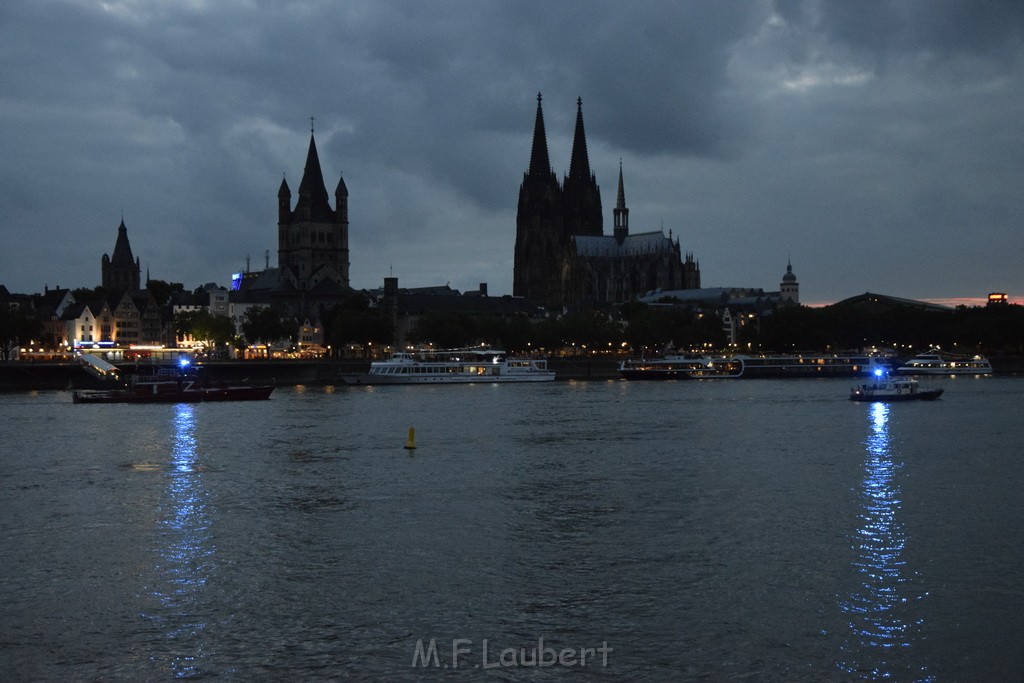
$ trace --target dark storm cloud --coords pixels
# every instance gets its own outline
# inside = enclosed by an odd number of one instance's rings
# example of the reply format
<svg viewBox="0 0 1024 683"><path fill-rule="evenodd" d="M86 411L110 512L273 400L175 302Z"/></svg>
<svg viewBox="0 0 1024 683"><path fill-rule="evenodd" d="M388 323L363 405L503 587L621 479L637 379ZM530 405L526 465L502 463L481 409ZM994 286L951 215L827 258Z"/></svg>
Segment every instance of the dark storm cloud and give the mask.
<svg viewBox="0 0 1024 683"><path fill-rule="evenodd" d="M296 190L314 115L317 141L329 193L343 172L350 197L353 285L375 287L391 268L408 285L445 283L466 289L488 280L494 293L510 292L517 189L528 163L537 91L542 92L553 171L566 173L577 99L582 96L592 166L601 184L609 222L619 159L623 160L633 230L673 229L701 262L705 284L775 287L790 255L808 297L828 300L872 289L908 296L982 295L991 287L1024 294L1017 230L1021 222L1021 8L1021 3L760 1L727 3L271 2L236 0L149 3L130 0L12 0L0 6L0 154L0 230L7 248L0 257L0 281L16 292L39 290L43 284L94 285L99 278L99 257L112 249L122 209L135 252L157 277L186 283L223 282L250 257L254 268L276 263L276 192L283 173ZM943 248L966 234L1004 249Z"/></svg>

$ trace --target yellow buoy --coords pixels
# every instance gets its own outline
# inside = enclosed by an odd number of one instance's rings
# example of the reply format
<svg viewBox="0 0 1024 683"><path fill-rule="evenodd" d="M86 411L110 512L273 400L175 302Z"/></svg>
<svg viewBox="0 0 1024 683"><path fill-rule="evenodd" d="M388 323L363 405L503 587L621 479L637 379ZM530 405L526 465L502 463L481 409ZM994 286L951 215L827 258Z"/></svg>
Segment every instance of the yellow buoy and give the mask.
<svg viewBox="0 0 1024 683"><path fill-rule="evenodd" d="M415 441L415 430L413 427L409 427L408 432L407 444L403 448L411 450L416 448Z"/></svg>

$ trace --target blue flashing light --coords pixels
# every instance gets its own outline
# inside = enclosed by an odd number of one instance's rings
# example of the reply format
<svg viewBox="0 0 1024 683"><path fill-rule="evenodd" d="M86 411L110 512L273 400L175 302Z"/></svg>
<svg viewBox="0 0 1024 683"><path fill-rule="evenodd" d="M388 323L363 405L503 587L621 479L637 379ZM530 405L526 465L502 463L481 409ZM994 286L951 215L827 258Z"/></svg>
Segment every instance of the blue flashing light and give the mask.
<svg viewBox="0 0 1024 683"><path fill-rule="evenodd" d="M880 368L876 368L874 371L874 375L877 377L882 377L884 373L884 371Z"/></svg>
<svg viewBox="0 0 1024 683"><path fill-rule="evenodd" d="M187 358L181 358L179 361L179 366L183 369L188 367L191 363L191 361Z"/></svg>

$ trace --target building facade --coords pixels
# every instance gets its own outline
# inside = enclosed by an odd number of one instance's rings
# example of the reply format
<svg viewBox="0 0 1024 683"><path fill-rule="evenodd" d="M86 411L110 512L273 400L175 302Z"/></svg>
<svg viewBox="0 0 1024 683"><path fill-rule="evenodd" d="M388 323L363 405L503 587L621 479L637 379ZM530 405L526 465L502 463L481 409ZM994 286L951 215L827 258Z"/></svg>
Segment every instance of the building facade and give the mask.
<svg viewBox="0 0 1024 683"><path fill-rule="evenodd" d="M613 234L604 235L600 189L590 168L582 111L582 100L577 99L577 112L569 172L561 184L551 169L547 147L541 99L539 94L529 168L520 187L517 217L513 288L513 294L554 308L591 303L616 303L635 299L648 291L659 289L674 290L700 287L699 265L690 253L683 256L678 239L659 231L630 234L629 211L626 206L621 163L619 171L617 202L613 212Z"/></svg>

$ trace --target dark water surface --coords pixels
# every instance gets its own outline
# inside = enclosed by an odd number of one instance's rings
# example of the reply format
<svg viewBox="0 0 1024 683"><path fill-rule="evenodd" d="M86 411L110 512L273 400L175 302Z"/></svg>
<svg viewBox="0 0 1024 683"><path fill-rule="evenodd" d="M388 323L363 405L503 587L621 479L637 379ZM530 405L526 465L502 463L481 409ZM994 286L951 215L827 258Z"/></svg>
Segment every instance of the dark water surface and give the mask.
<svg viewBox="0 0 1024 683"><path fill-rule="evenodd" d="M1021 680L1024 675L1024 378L930 380L948 390L940 402L890 405L849 403L847 380L815 380L652 383L604 382L277 390L270 402L163 406L73 405L64 391L0 396L4 418L0 446L0 673L6 679L164 679L176 677L403 680L491 677L507 680L851 680L856 679ZM404 451L407 427L416 427L417 451Z"/></svg>

